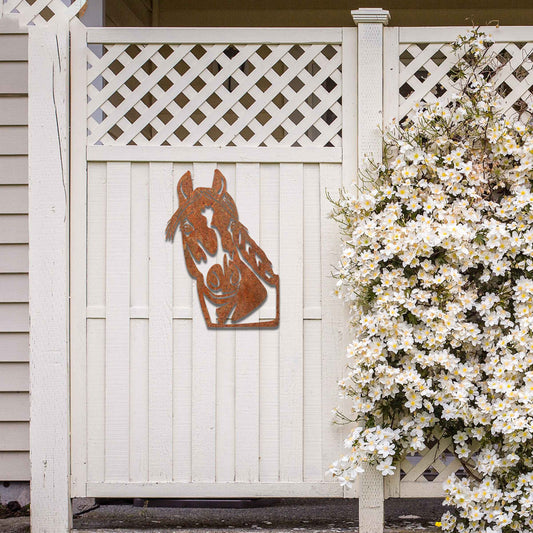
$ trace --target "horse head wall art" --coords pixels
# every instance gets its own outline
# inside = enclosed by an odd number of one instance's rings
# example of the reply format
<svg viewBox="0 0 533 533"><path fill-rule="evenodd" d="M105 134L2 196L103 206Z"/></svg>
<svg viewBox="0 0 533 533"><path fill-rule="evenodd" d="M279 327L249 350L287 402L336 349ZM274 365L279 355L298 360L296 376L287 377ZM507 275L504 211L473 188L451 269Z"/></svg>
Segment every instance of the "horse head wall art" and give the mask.
<svg viewBox="0 0 533 533"><path fill-rule="evenodd" d="M235 202L228 192L226 179L219 170L215 170L212 187L198 187L194 190L190 171L180 178L177 187L179 205L177 210L169 220L166 229L166 239L173 242L178 226L181 232L185 262L189 273L196 281L198 297L207 326L213 328L255 328L277 327L279 323L279 276L274 273L272 264L264 252L250 236L246 227L240 222ZM276 301L275 317L262 321L249 318L267 299L268 288L274 288Z"/></svg>

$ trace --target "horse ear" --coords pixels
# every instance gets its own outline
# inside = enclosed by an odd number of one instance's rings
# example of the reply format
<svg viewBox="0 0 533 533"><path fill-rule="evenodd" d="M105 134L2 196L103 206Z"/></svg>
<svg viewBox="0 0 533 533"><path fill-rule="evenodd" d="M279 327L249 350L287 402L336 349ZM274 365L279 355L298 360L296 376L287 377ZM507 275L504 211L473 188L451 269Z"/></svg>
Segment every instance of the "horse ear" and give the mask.
<svg viewBox="0 0 533 533"><path fill-rule="evenodd" d="M187 171L180 179L177 186L177 192L179 200L180 205L188 199L191 195L193 191L192 179L190 171Z"/></svg>
<svg viewBox="0 0 533 533"><path fill-rule="evenodd" d="M227 183L225 178L221 172L217 169L215 169L214 174L212 185L212 190L216 195L221 196L225 194L227 187Z"/></svg>

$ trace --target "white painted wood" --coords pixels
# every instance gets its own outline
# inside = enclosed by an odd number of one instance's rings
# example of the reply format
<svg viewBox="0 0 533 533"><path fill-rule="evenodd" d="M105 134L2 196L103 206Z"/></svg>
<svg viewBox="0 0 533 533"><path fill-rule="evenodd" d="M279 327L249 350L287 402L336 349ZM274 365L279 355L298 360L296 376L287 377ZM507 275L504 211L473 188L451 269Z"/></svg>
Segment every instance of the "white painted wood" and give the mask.
<svg viewBox="0 0 533 533"><path fill-rule="evenodd" d="M28 243L28 219L27 215L0 215L0 244L20 244Z"/></svg>
<svg viewBox="0 0 533 533"><path fill-rule="evenodd" d="M23 273L28 272L28 246L24 244L2 244L0 247L0 273Z"/></svg>
<svg viewBox="0 0 533 533"><path fill-rule="evenodd" d="M29 424L26 422L0 422L0 451L29 451Z"/></svg>
<svg viewBox="0 0 533 533"><path fill-rule="evenodd" d="M2 62L0 65L0 72L2 72L2 76L0 78L0 95L5 94L28 94L28 64L25 62Z"/></svg>
<svg viewBox="0 0 533 533"><path fill-rule="evenodd" d="M398 111L399 99L398 94L399 84L398 84L400 56L399 45L399 28L384 28L384 44L383 67L383 88L384 92L383 101L383 121L385 127L389 125L398 119Z"/></svg>
<svg viewBox="0 0 533 533"><path fill-rule="evenodd" d="M32 504L31 527L35 533L55 532L60 533L69 531L71 524L70 491L69 357L68 268L68 99L68 33L66 28L44 29L35 26L30 29L29 49L30 71L29 85L30 89L29 114L30 118L29 141L30 149L29 158L30 252L29 250L31 337L30 351L31 409L31 496Z"/></svg>
<svg viewBox="0 0 533 533"><path fill-rule="evenodd" d="M28 131L26 126L0 126L0 155L23 155L28 153Z"/></svg>
<svg viewBox="0 0 533 533"><path fill-rule="evenodd" d="M0 303L0 332L29 332L29 325L28 304L24 303Z"/></svg>
<svg viewBox="0 0 533 533"><path fill-rule="evenodd" d="M407 43L420 42L425 43L436 42L445 43L452 42L458 35L463 34L472 28L468 26L459 27L455 26L450 27L439 26L437 27L405 27L399 28L399 39L401 43ZM504 27L486 26L481 26L480 30L485 32L491 35L495 42L527 42L533 40L533 31L531 26L508 26Z"/></svg>
<svg viewBox="0 0 533 533"><path fill-rule="evenodd" d="M255 498L276 496L277 497L294 497L296 493L301 498L342 497L343 492L338 482L320 483L235 483L199 483L88 483L88 493L94 497L113 497L130 498L139 497L148 498L152 497L171 498Z"/></svg>
<svg viewBox="0 0 533 533"><path fill-rule="evenodd" d="M149 183L150 188L149 237L150 241L149 296L150 311L149 326L149 479L155 481L168 481L172 479L172 415L173 362L172 353L173 346L172 333L172 248L165 240L164 232L173 207L173 184L172 163L151 163Z"/></svg>
<svg viewBox="0 0 533 533"><path fill-rule="evenodd" d="M23 126L28 124L28 100L26 96L15 96L13 97L0 97L0 125Z"/></svg>
<svg viewBox="0 0 533 533"><path fill-rule="evenodd" d="M26 214L28 211L28 190L26 185L0 185L0 212L6 214Z"/></svg>
<svg viewBox="0 0 533 533"><path fill-rule="evenodd" d="M24 362L0 362L0 392L25 392L29 391L29 373L28 364Z"/></svg>
<svg viewBox="0 0 533 533"><path fill-rule="evenodd" d="M24 421L29 421L30 417L29 394L24 392L2 392L0 395L0 421L11 421L15 422Z"/></svg>
<svg viewBox="0 0 533 533"><path fill-rule="evenodd" d="M300 44L313 43L327 43L336 44L341 42L343 31L339 28L209 28L208 32L203 28L146 28L141 32L136 28L88 28L88 43L153 43L157 44L176 43L204 43L221 44L259 43L263 44L294 43Z"/></svg>
<svg viewBox="0 0 533 533"><path fill-rule="evenodd" d="M9 451L0 452L0 478L5 480L22 481L30 481L30 459L27 452ZM42 529L36 531L47 531Z"/></svg>
<svg viewBox="0 0 533 533"><path fill-rule="evenodd" d="M342 150L334 147L301 147L297 148L287 147L267 147L259 149L252 147L200 147L145 146L141 149L135 146L97 146L87 147L88 161L164 161L187 162L191 161L202 162L269 162L273 163L286 162L340 162L342 158Z"/></svg>
<svg viewBox="0 0 533 533"><path fill-rule="evenodd" d="M303 164L280 164L280 288L286 296L280 299L280 406L280 481L302 481L303 437L303 320L302 313L303 299Z"/></svg>
<svg viewBox="0 0 533 533"><path fill-rule="evenodd" d="M130 163L114 163L107 164L107 206L106 229L106 400L105 479L112 481L127 481L129 477L129 367L130 334L129 330L130 282Z"/></svg>
<svg viewBox="0 0 533 533"><path fill-rule="evenodd" d="M26 333L14 333L10 332L8 333L0 333L0 361L7 362L27 362L29 359L29 335Z"/></svg>
<svg viewBox="0 0 533 533"><path fill-rule="evenodd" d="M0 184L27 184L28 180L28 160L26 156L0 156Z"/></svg>
<svg viewBox="0 0 533 533"><path fill-rule="evenodd" d="M236 331L235 347L235 481L251 483L259 481L259 330L253 329ZM260 237L260 198L258 192L260 188L260 165L239 163L236 167L236 192L234 198L239 208L239 219L248 229L249 233L253 239ZM259 319L259 311L250 314L250 320Z"/></svg>
<svg viewBox="0 0 533 533"><path fill-rule="evenodd" d="M357 180L357 159L358 155L357 130L357 104L358 84L357 61L357 28L343 28L342 63L342 122L343 126L342 131L342 158L343 186L346 187L350 186L352 182Z"/></svg>
<svg viewBox="0 0 533 533"><path fill-rule="evenodd" d="M0 301L5 302L28 302L28 274L0 274Z"/></svg>

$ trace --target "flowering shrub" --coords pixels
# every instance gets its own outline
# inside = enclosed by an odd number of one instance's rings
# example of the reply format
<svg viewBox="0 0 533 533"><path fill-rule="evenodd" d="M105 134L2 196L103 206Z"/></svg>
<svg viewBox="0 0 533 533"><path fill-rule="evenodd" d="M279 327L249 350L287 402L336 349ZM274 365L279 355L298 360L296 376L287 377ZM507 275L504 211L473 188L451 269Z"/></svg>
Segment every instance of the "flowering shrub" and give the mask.
<svg viewBox="0 0 533 533"><path fill-rule="evenodd" d="M517 120L509 120L500 111L499 97L489 81L494 73L494 59L489 52L490 38L474 29L453 44L460 59L453 71L459 92L446 101L420 105L409 124L394 128L384 138L384 164L371 166L367 176L372 184L358 195L343 191L333 212L342 229L344 248L336 274L338 291L350 305L354 340L347 348L348 370L340 385L341 396L350 399L351 413L338 414L344 421L356 423L345 442L349 452L332 465L331 471L343 484L349 484L370 463L385 475L393 474L399 461L407 454L420 451L438 435L453 440L455 456L462 462L466 477L450 476L445 485L446 503L456 508L442 517L444 531L494 533L533 530L533 129Z"/></svg>

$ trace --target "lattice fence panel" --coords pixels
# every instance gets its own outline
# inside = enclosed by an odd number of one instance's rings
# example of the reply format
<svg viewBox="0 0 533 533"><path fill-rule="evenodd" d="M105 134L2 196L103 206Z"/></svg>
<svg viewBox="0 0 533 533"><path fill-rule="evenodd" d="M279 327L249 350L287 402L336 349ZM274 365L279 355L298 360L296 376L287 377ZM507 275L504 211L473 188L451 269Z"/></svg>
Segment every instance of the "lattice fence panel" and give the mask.
<svg viewBox="0 0 533 533"><path fill-rule="evenodd" d="M453 79L453 68L460 58L449 44L420 42L422 43L400 43L399 80L399 120L403 120L411 114L416 102L433 102L439 98L446 98L448 94L458 89ZM532 117L527 105L533 105L533 42L496 42L490 48L489 53L495 55L491 67L493 71L492 83L502 98L506 112L510 115L520 115L522 119L528 120Z"/></svg>
<svg viewBox="0 0 533 533"><path fill-rule="evenodd" d="M85 5L88 0L76 0L72 1L68 0L0 0L3 15L17 16L21 25L45 25L54 19L69 20L78 14Z"/></svg>
<svg viewBox="0 0 533 533"><path fill-rule="evenodd" d="M106 44L100 57L88 50L88 143L92 145L219 146L245 146L260 147L283 146L301 147L305 146L336 147L341 145L341 60L340 45L326 44Z"/></svg>

